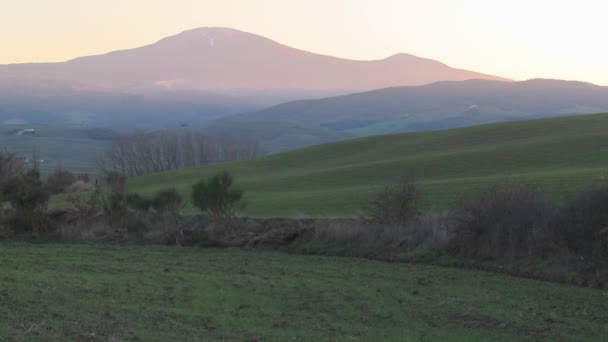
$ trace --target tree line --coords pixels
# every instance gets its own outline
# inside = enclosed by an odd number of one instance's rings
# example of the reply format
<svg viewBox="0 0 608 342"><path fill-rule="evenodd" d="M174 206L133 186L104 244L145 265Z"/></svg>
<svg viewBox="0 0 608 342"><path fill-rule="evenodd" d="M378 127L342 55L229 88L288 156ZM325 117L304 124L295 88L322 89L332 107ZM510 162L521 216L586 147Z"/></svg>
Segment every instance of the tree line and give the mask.
<svg viewBox="0 0 608 342"><path fill-rule="evenodd" d="M213 137L199 131L184 130L184 131L167 130L149 133L136 133L120 136L114 139L99 156L98 165L103 171L113 170L129 176L139 176L153 173L212 164L216 163L240 160L249 160L263 155L263 151L257 141L245 138L238 139L227 137Z"/></svg>

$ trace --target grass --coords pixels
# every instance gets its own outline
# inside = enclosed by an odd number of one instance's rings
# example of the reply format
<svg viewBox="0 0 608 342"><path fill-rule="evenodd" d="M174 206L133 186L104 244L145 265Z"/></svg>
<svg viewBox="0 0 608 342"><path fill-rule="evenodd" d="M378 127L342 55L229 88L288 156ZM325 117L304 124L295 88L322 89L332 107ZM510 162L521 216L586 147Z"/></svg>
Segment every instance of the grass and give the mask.
<svg viewBox="0 0 608 342"><path fill-rule="evenodd" d="M117 246L2 243L0 249L0 340L129 340L161 341L172 340L210 340L317 341L321 340L364 341L452 340L456 341L521 340L603 340L608 333L608 299L606 291L578 288L481 272L428 266L386 263L357 259L301 256L266 252L168 247L121 247Z"/></svg>
<svg viewBox="0 0 608 342"><path fill-rule="evenodd" d="M445 208L457 202L463 195L504 180L521 180L537 185L549 198L560 201L569 195L601 180L608 170L608 114L589 115L513 122L439 131L378 136L327 144L270 156L251 161L238 162L158 174L130 179L129 188L148 196L162 188L175 187L189 199L191 184L224 168L233 173L239 187L245 190L245 199L248 204L244 211L248 215L263 217L278 216L284 217L299 213L320 217L345 216L357 215L374 194L387 184L392 184L409 175L415 177L422 187L424 205L433 208ZM186 213L195 211L189 203L184 209ZM62 205L59 201L54 203L56 207Z"/></svg>

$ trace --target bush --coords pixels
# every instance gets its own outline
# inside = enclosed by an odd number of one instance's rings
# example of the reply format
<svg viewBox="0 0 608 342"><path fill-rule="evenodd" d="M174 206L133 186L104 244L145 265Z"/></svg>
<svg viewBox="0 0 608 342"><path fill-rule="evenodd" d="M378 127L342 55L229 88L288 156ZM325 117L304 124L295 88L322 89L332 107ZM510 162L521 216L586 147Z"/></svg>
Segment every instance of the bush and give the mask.
<svg viewBox="0 0 608 342"><path fill-rule="evenodd" d="M157 212L161 214L165 228L165 235L168 236L171 225L175 226L179 226L179 212L182 202L182 198L175 188L163 190L158 191L152 202L152 206Z"/></svg>
<svg viewBox="0 0 608 342"><path fill-rule="evenodd" d="M13 215L10 219L10 225L15 230L37 233L46 229L47 223L47 206L49 199L49 194L48 190L41 180L39 170L33 169L22 175L9 181L4 187L3 192L4 196L10 203L14 211Z"/></svg>
<svg viewBox="0 0 608 342"><path fill-rule="evenodd" d="M87 183L81 180L77 180L66 188L64 190L65 193L74 193L85 192L90 190L94 190L95 186L89 183Z"/></svg>
<svg viewBox="0 0 608 342"><path fill-rule="evenodd" d="M567 248L569 252L575 255L587 263L594 267L602 267L608 270L608 186L603 186L586 190L567 202L561 210L557 222L557 226L562 238L563 245Z"/></svg>
<svg viewBox="0 0 608 342"><path fill-rule="evenodd" d="M83 199L80 194L73 194L68 196L66 200L73 206L67 210L69 222L79 221L89 219L97 215L98 211L98 200L99 190L96 188L92 195L87 199Z"/></svg>
<svg viewBox="0 0 608 342"><path fill-rule="evenodd" d="M156 209L159 213L167 214L178 215L179 211L182 201L182 197L175 188L170 188L172 189L168 189L157 191L156 195L152 201L152 207Z"/></svg>
<svg viewBox="0 0 608 342"><path fill-rule="evenodd" d="M77 180L76 176L69 171L65 170L60 167L58 167L48 176L47 181L47 186L51 194L57 194L65 192L66 189Z"/></svg>
<svg viewBox="0 0 608 342"><path fill-rule="evenodd" d="M418 218L420 214L420 210L418 204L420 194L415 184L409 180L405 180L400 185L394 186L386 186L384 190L378 194L371 204L369 215L373 221L382 224L406 224Z"/></svg>
<svg viewBox="0 0 608 342"><path fill-rule="evenodd" d="M106 176L106 183L110 192L102 196L103 208L104 214L109 225L121 230L134 230L129 227L134 226L133 222L139 221L141 215L132 215L130 211L139 214L147 211L151 207L151 202L136 193L127 193L126 182L126 176L116 172L109 172ZM142 225L138 223L136 225L140 231Z"/></svg>
<svg viewBox="0 0 608 342"><path fill-rule="evenodd" d="M6 184L11 181L18 177L23 176L26 172L26 168L24 163L15 153L9 152L0 152L0 207L4 201L3 198L3 189Z"/></svg>
<svg viewBox="0 0 608 342"><path fill-rule="evenodd" d="M233 188L233 178L227 171L224 171L211 177L208 181L202 180L198 183L193 185L192 200L194 204L199 210L213 219L220 220L230 219L234 217L237 203L242 199L243 192Z"/></svg>
<svg viewBox="0 0 608 342"><path fill-rule="evenodd" d="M454 210L452 216L454 235L451 245L451 250L456 253L485 258L495 258L505 256L517 256L544 255L555 246L556 237L551 225L555 211L553 206L541 198L535 188L525 184L506 184L492 187L481 192L478 196L464 201L462 205Z"/></svg>

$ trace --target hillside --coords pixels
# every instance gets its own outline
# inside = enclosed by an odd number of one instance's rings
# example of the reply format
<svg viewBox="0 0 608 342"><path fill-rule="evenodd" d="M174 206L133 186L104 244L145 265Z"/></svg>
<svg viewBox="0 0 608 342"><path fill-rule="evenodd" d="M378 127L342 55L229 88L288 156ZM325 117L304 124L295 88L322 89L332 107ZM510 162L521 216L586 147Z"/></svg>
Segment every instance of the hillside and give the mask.
<svg viewBox="0 0 608 342"><path fill-rule="evenodd" d="M394 183L408 175L416 177L424 191L423 201L428 207L443 208L453 203L465 193L507 179L519 179L536 184L551 198L558 199L597 181L606 174L608 162L608 114L578 116L513 122L439 131L378 136L327 144L270 156L251 161L232 163L136 178L130 181L130 189L149 195L162 188L175 186L188 197L190 186L201 178L223 169L233 171L239 186L246 190L246 213L258 216L288 216L299 213L317 216L345 216L356 215L371 196L386 184ZM192 212L192 206L187 206L184 210Z"/></svg>
<svg viewBox="0 0 608 342"><path fill-rule="evenodd" d="M422 86L398 87L323 99L291 102L260 111L242 115L232 119L248 120L295 121L337 129L361 136L407 131L417 131L452 128L487 123L545 117L608 111L608 88L581 82L536 79L522 82L503 82L483 80L472 80L460 82L441 82Z"/></svg>
<svg viewBox="0 0 608 342"><path fill-rule="evenodd" d="M284 121L241 121L223 120L209 123L202 126L201 130L207 134L220 137L231 137L235 139L250 139L259 142L262 149L265 153L276 153L319 144L349 139L355 136L348 133L328 128L296 122Z"/></svg>

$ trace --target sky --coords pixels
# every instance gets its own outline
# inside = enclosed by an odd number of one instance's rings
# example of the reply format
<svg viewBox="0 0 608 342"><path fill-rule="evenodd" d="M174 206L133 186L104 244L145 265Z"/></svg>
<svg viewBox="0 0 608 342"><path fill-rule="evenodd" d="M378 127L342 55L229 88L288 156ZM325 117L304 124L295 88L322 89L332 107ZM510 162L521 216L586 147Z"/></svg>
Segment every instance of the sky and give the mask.
<svg viewBox="0 0 608 342"><path fill-rule="evenodd" d="M278 0L0 0L0 64L61 61L77 57L142 46L189 29L200 27L229 27L262 35L292 47L328 55L359 60L381 59L402 52L441 61L451 66L521 80L533 78L552 78L585 81L608 86L608 28L606 24L608 1L602 0Z"/></svg>

